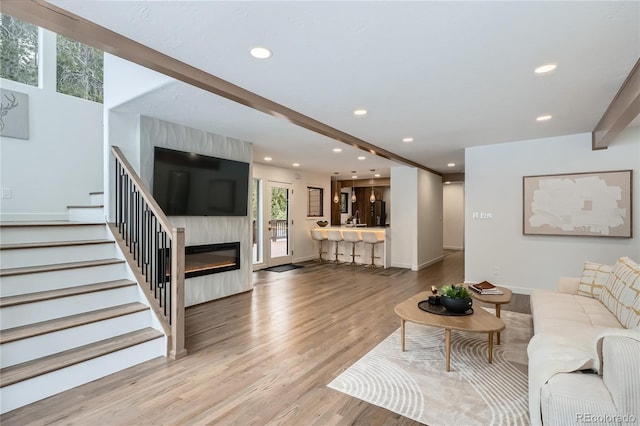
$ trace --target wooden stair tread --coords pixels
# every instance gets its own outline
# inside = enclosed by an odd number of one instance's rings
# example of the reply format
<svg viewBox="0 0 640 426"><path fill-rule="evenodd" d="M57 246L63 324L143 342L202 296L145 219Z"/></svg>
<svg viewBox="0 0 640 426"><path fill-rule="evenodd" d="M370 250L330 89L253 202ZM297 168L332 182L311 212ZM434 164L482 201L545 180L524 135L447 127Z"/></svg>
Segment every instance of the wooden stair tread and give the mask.
<svg viewBox="0 0 640 426"><path fill-rule="evenodd" d="M122 279L91 284L76 286L51 290L4 297L0 298L0 308L5 307L37 302L71 296L119 288L129 286L136 285L136 283L127 279Z"/></svg>
<svg viewBox="0 0 640 426"><path fill-rule="evenodd" d="M90 245L107 244L111 244L116 243L112 240L102 239L97 239L95 240L80 240L66 241L44 242L25 243L5 244L0 245L0 250L6 250L29 249L38 248L61 247L75 246Z"/></svg>
<svg viewBox="0 0 640 426"><path fill-rule="evenodd" d="M105 222L84 222L62 221L7 221L3 222L0 222L0 228L8 228L31 227L45 227L52 226L50 227L67 226L96 226L105 225Z"/></svg>
<svg viewBox="0 0 640 426"><path fill-rule="evenodd" d="M0 370L0 387L4 387L77 364L149 341L162 337L164 335L151 327L139 330L87 345L16 365L4 368Z"/></svg>
<svg viewBox="0 0 640 426"><path fill-rule="evenodd" d="M55 264L24 267L10 268L0 270L0 277L12 276L35 273L49 272L89 267L109 265L120 263L124 263L124 260L115 258L111 258L107 259L104 259L85 261L62 263Z"/></svg>
<svg viewBox="0 0 640 426"><path fill-rule="evenodd" d="M148 306L138 302L125 304L116 306L83 313L55 319L12 328L0 331L0 344L8 343L14 341L24 339L88 324L104 320L139 312L150 309Z"/></svg>
<svg viewBox="0 0 640 426"><path fill-rule="evenodd" d="M68 205L67 208L77 208L81 209L85 208L89 209L90 208L104 208L104 205Z"/></svg>

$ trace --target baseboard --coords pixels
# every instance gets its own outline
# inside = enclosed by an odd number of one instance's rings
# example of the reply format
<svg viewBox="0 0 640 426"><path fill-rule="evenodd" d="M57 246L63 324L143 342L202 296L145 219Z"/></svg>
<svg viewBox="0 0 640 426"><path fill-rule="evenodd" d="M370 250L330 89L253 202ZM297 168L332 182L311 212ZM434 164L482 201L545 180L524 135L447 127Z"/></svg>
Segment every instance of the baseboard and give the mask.
<svg viewBox="0 0 640 426"><path fill-rule="evenodd" d="M423 269L444 259L444 255L442 255L437 257L419 265L416 267L414 267L410 268L414 271L417 271Z"/></svg>
<svg viewBox="0 0 640 426"><path fill-rule="evenodd" d="M464 247L458 246L443 246L443 249L448 250L454 250L463 251L464 249Z"/></svg>
<svg viewBox="0 0 640 426"><path fill-rule="evenodd" d="M0 222L17 222L52 221L67 221L69 217L68 213L0 213Z"/></svg>
<svg viewBox="0 0 640 426"><path fill-rule="evenodd" d="M394 267L406 269L412 269L412 266L409 264L397 263L393 263L392 261L391 266L392 267Z"/></svg>
<svg viewBox="0 0 640 426"><path fill-rule="evenodd" d="M315 255L310 255L312 256L307 256L296 258L292 260L292 263L299 263L309 261L316 259Z"/></svg>

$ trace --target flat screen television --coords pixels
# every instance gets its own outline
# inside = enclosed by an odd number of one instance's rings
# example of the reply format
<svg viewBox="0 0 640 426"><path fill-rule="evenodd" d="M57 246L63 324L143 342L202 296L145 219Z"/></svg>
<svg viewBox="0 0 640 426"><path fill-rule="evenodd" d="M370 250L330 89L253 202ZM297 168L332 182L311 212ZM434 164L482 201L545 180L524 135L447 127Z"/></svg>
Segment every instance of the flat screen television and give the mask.
<svg viewBox="0 0 640 426"><path fill-rule="evenodd" d="M155 146L154 152L153 189L153 196L167 216L246 216L248 204L249 164L242 162L168 149Z"/></svg>

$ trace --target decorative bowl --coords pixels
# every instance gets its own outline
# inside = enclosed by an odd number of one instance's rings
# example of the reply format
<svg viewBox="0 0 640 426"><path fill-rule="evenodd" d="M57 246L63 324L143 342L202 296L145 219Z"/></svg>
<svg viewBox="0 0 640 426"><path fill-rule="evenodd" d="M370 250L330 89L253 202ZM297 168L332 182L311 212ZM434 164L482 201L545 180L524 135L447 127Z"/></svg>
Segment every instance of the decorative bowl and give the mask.
<svg viewBox="0 0 640 426"><path fill-rule="evenodd" d="M453 298L443 295L440 298L440 302L443 307L449 311L455 313L463 313L472 307L472 298Z"/></svg>
<svg viewBox="0 0 640 426"><path fill-rule="evenodd" d="M316 222L318 226L322 227L326 227L328 225L328 221L324 220L321 220Z"/></svg>

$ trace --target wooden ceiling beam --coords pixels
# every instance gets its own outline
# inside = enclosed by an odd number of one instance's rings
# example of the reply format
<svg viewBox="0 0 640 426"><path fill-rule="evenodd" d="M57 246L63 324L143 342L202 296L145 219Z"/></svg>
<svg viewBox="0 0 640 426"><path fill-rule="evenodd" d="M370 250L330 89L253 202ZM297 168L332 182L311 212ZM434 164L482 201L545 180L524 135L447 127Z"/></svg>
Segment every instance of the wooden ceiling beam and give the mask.
<svg viewBox="0 0 640 426"><path fill-rule="evenodd" d="M378 156L439 175L440 173L425 166L374 145L261 96L148 47L54 5L42 0L2 0L2 12L65 36L142 66L217 95L276 117L284 119L294 124L369 153Z"/></svg>
<svg viewBox="0 0 640 426"><path fill-rule="evenodd" d="M626 128L640 113L640 59L639 59L622 85L592 133L592 150L606 149L620 132Z"/></svg>

